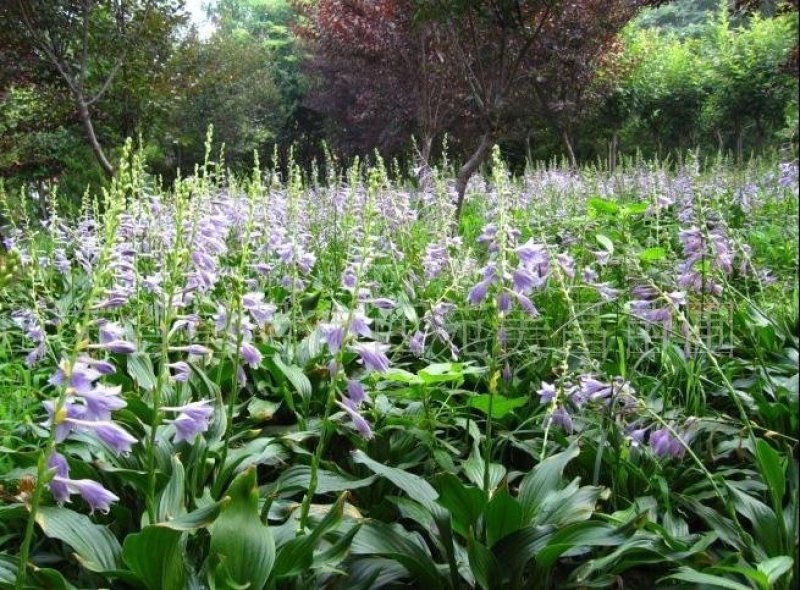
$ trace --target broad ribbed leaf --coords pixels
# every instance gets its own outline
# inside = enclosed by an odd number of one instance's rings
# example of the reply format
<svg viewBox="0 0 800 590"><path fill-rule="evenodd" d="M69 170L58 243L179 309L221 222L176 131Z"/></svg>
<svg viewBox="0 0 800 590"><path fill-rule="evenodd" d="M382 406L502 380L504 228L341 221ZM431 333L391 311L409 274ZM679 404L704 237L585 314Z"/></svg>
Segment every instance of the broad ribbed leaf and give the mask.
<svg viewBox="0 0 800 590"><path fill-rule="evenodd" d="M376 474L387 479L411 497L430 510L434 509L433 507L438 497L436 490L426 481L420 477L398 468L386 466L372 459L360 450L353 453L354 462L363 464Z"/></svg>
<svg viewBox="0 0 800 590"><path fill-rule="evenodd" d="M625 541L625 536L618 532L615 527L603 522L588 521L571 524L555 533L547 542L545 546L535 553L536 567L542 571L547 571L552 568L558 558L565 553L573 551L581 547L610 546L617 546Z"/></svg>
<svg viewBox="0 0 800 590"><path fill-rule="evenodd" d="M162 527L178 531L192 531L209 526L218 516L225 505L230 501L227 497L222 500L205 506L188 513L185 513L173 519L160 522L155 526Z"/></svg>
<svg viewBox="0 0 800 590"><path fill-rule="evenodd" d="M678 573L667 576L667 579L675 579L691 583L708 587L723 588L730 590L752 590L749 586L740 583L723 577L700 572L689 567L680 567Z"/></svg>
<svg viewBox="0 0 800 590"><path fill-rule="evenodd" d="M523 479L520 485L518 499L525 512L525 518L528 522L537 511L548 494L554 492L562 487L562 477L564 468L568 463L579 455L578 445L573 444L564 451L547 458L535 466Z"/></svg>
<svg viewBox="0 0 800 590"><path fill-rule="evenodd" d="M362 527L354 538L351 552L356 555L367 555L392 559L401 565L420 583L420 587L432 590L442 588L442 581L436 563L427 551L418 544L388 525L378 522L371 522Z"/></svg>
<svg viewBox="0 0 800 590"><path fill-rule="evenodd" d="M280 548L275 561L274 574L277 578L296 575L310 568L313 562L314 552L321 537L329 530L336 526L342 517L346 494L342 494L328 512L319 524L307 534L296 537Z"/></svg>
<svg viewBox="0 0 800 590"><path fill-rule="evenodd" d="M473 539L469 544L468 551L469 563L476 580L483 590L493 590L500 587L501 583L501 571L497 561L491 551L481 543Z"/></svg>
<svg viewBox="0 0 800 590"><path fill-rule="evenodd" d="M484 523L486 531L486 540L489 547L493 547L495 543L521 528L523 524L523 510L518 501L509 494L505 486L497 491L486 507L484 514Z"/></svg>
<svg viewBox="0 0 800 590"><path fill-rule="evenodd" d="M147 354L143 352L136 352L127 356L127 371L133 381L146 391L151 391L155 388L157 381L152 362Z"/></svg>
<svg viewBox="0 0 800 590"><path fill-rule="evenodd" d="M312 388L310 381L301 368L295 365L286 365L281 358L279 354L275 354L271 359L273 364L286 379L292 384L295 389L302 397L307 398L311 396Z"/></svg>
<svg viewBox="0 0 800 590"><path fill-rule="evenodd" d="M184 481L185 477L183 466L177 456L172 456L172 475L160 496L157 514L157 518L158 522L171 520L185 513L184 497L185 489Z"/></svg>
<svg viewBox="0 0 800 590"><path fill-rule="evenodd" d="M147 526L141 532L126 536L123 546L123 558L129 569L137 575L149 590L184 590L187 579L184 550L185 541L181 532L158 526Z"/></svg>
<svg viewBox="0 0 800 590"><path fill-rule="evenodd" d="M275 558L275 547L272 535L268 527L261 522L258 503L259 496L256 481L256 470L252 468L238 475L231 485L226 494L231 499L219 516L209 528L211 537L210 553L220 563L219 568L233 581L239 584L249 583L252 589L262 589L271 573Z"/></svg>
<svg viewBox="0 0 800 590"><path fill-rule="evenodd" d="M76 557L83 567L93 572L107 572L121 569L121 546L107 526L94 524L89 517L62 507L40 507L36 515L36 521L42 529L46 536L63 541L74 549Z"/></svg>

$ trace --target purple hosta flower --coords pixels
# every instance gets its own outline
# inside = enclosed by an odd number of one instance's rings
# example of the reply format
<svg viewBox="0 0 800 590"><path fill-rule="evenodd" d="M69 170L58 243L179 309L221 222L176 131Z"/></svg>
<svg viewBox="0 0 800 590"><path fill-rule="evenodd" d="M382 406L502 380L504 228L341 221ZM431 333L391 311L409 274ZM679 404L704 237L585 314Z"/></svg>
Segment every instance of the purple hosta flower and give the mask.
<svg viewBox="0 0 800 590"><path fill-rule="evenodd" d="M482 233L478 236L477 241L482 244L487 245L491 248L492 244L496 241L498 227L494 223L490 223L483 227Z"/></svg>
<svg viewBox="0 0 800 590"><path fill-rule="evenodd" d="M54 250L55 266L59 273L63 275L67 275L71 270L71 263L68 258L63 248L57 248Z"/></svg>
<svg viewBox="0 0 800 590"><path fill-rule="evenodd" d="M610 259L610 252L604 250L599 251L593 251L593 254L598 265L603 266L607 265Z"/></svg>
<svg viewBox="0 0 800 590"><path fill-rule="evenodd" d="M327 343L330 353L335 355L340 349L344 341L345 333L344 327L337 324L329 323L320 324L320 329L323 339Z"/></svg>
<svg viewBox="0 0 800 590"><path fill-rule="evenodd" d="M52 400L45 400L42 403L47 413L48 417L44 425L51 428L55 426L55 442L61 442L66 439L73 430L75 430L75 426L67 420L82 418L86 410L85 406L75 404L73 400L69 397L65 402L61 408L56 413L56 403Z"/></svg>
<svg viewBox="0 0 800 590"><path fill-rule="evenodd" d="M373 336L369 326L373 321L363 313L359 311L353 311L350 321L350 326L349 330L350 334L369 338Z"/></svg>
<svg viewBox="0 0 800 590"><path fill-rule="evenodd" d="M499 311L505 313L510 311L512 303L511 296L507 292L503 291L504 292L499 293L497 299L497 306Z"/></svg>
<svg viewBox="0 0 800 590"><path fill-rule="evenodd" d="M418 330L413 335L409 342L409 349L412 354L419 356L423 353L425 344L426 337L424 333Z"/></svg>
<svg viewBox="0 0 800 590"><path fill-rule="evenodd" d="M222 332L227 328L229 319L227 310L223 305L218 305L216 313L211 316L214 321L214 326L215 332Z"/></svg>
<svg viewBox="0 0 800 590"><path fill-rule="evenodd" d="M78 493L90 507L90 512L93 513L96 509L103 513L108 513L110 509L110 505L119 500L119 497L106 489L101 484L89 479L85 479L75 480L56 475L51 482L51 492L54 484L64 488L59 488L60 493L65 488L67 492L67 499L71 493ZM63 500L59 497L55 498L61 503L68 500Z"/></svg>
<svg viewBox="0 0 800 590"><path fill-rule="evenodd" d="M240 349L241 359L252 368L256 368L260 366L263 357L261 353L255 346L248 342L243 342Z"/></svg>
<svg viewBox="0 0 800 590"><path fill-rule="evenodd" d="M175 321L174 321L170 330L170 335L180 330L185 330L186 334L189 338L193 338L196 334L197 328L200 323L200 317L196 314L189 314L177 317Z"/></svg>
<svg viewBox="0 0 800 590"><path fill-rule="evenodd" d="M596 271L590 267L586 266L583 270L582 276L584 282L589 283L594 283L598 279L598 275Z"/></svg>
<svg viewBox="0 0 800 590"><path fill-rule="evenodd" d="M358 353L364 365L368 370L372 370L381 373L385 373L389 367L389 360L385 353L389 350L389 346L376 342L371 342L367 343L361 343L353 345L353 350Z"/></svg>
<svg viewBox="0 0 800 590"><path fill-rule="evenodd" d="M467 298L468 303L474 305L478 305L485 299L489 287L494 280L492 277L488 279L485 279L476 284L469 292Z"/></svg>
<svg viewBox="0 0 800 590"><path fill-rule="evenodd" d="M627 435L631 438L633 446L639 446L644 444L645 436L650 427L650 426L639 428L637 428L633 425L626 428Z"/></svg>
<svg viewBox="0 0 800 590"><path fill-rule="evenodd" d="M367 400L367 394L362 384L358 381L352 380L348 380L347 387L347 394L348 398L354 405L357 408Z"/></svg>
<svg viewBox="0 0 800 590"><path fill-rule="evenodd" d="M392 300L388 298L377 298L371 300L370 303L371 303L380 309L393 309L396 307L396 303Z"/></svg>
<svg viewBox="0 0 800 590"><path fill-rule="evenodd" d="M616 300L619 296L620 290L613 287L608 283L598 283L592 286L596 288L602 299L608 302Z"/></svg>
<svg viewBox="0 0 800 590"><path fill-rule="evenodd" d="M342 285L344 289L351 291L355 289L357 281L357 277L354 268L348 268L343 272L342 279Z"/></svg>
<svg viewBox="0 0 800 590"><path fill-rule="evenodd" d="M262 329L266 323L271 322L277 308L273 304L263 302L264 294L259 292L251 292L244 295L242 299L243 306L250 314L256 324Z"/></svg>
<svg viewBox="0 0 800 590"><path fill-rule="evenodd" d="M683 291L674 291L667 294L666 296L672 304L676 307L682 306L686 304L686 293Z"/></svg>
<svg viewBox="0 0 800 590"><path fill-rule="evenodd" d="M161 294L161 286L163 279L161 272L157 272L147 276L142 279L142 284L145 290L150 293L157 294Z"/></svg>
<svg viewBox="0 0 800 590"><path fill-rule="evenodd" d="M101 373L87 364L79 361L75 362L70 368L66 360L62 360L57 371L50 378L48 383L55 386L60 385L64 385L68 394L88 392L93 386L94 382L101 378Z"/></svg>
<svg viewBox="0 0 800 590"><path fill-rule="evenodd" d="M548 417L549 424L560 427L568 434L572 434L574 426L571 415L569 413L563 406L558 406Z"/></svg>
<svg viewBox="0 0 800 590"><path fill-rule="evenodd" d="M514 293L514 297L517 301L521 308L529 315L534 318L540 315L538 310L529 298L524 295L520 294Z"/></svg>
<svg viewBox="0 0 800 590"><path fill-rule="evenodd" d="M327 366L327 370L329 377L334 378L337 374L339 369L339 365L335 359L333 359L328 362Z"/></svg>
<svg viewBox="0 0 800 590"><path fill-rule="evenodd" d="M425 277L429 281L434 279L442 273L447 266L448 262L448 252L446 247L438 244L430 244L426 247L426 251L422 261Z"/></svg>
<svg viewBox="0 0 800 590"><path fill-rule="evenodd" d="M374 435L370 426L366 419L357 410L347 398L344 402L338 401L335 403L340 407L348 414L352 421L355 428L363 438L368 440L373 439Z"/></svg>
<svg viewBox="0 0 800 590"><path fill-rule="evenodd" d="M82 417L89 420L105 421L110 420L112 412L127 406L126 402L120 397L121 390L121 386L108 386L100 384L96 384L94 388L87 392L78 395L85 405L86 409Z"/></svg>
<svg viewBox="0 0 800 590"><path fill-rule="evenodd" d="M508 335L506 330L503 326L498 330L497 335L498 341L501 347L505 350L507 343L508 339Z"/></svg>
<svg viewBox="0 0 800 590"><path fill-rule="evenodd" d="M522 264L529 268L538 270L540 275L545 275L549 270L549 256L545 247L543 244L534 244L532 238L525 243L516 248L516 254Z"/></svg>
<svg viewBox="0 0 800 590"><path fill-rule="evenodd" d="M86 432L91 434L99 439L109 447L117 454L125 454L129 453L132 446L138 441L120 426L109 420L88 420L81 418L67 417L63 419L62 424L67 426L72 430L76 430ZM87 416L84 412L83 416Z"/></svg>
<svg viewBox="0 0 800 590"><path fill-rule="evenodd" d="M177 362L168 364L168 366L172 371L172 379L178 382L187 382L191 375L191 368L189 364L183 361L179 361Z"/></svg>
<svg viewBox="0 0 800 590"><path fill-rule="evenodd" d="M541 388L536 392L539 396L539 400L541 404L550 403L556 396L556 388L554 384L549 383L545 381L542 381Z"/></svg>
<svg viewBox="0 0 800 590"><path fill-rule="evenodd" d="M78 362L88 366L97 371L102 375L111 375L116 373L116 368L112 363L106 360L92 358L87 355L82 355L78 358Z"/></svg>
<svg viewBox="0 0 800 590"><path fill-rule="evenodd" d="M566 276L571 279L575 277L575 261L573 257L567 253L561 253L556 256L559 265L563 271Z"/></svg>
<svg viewBox="0 0 800 590"><path fill-rule="evenodd" d="M59 478L68 478L69 474L69 467L65 457L57 452L53 452L49 458L47 464L48 468L55 470L55 475ZM70 493L67 485L63 480L54 478L49 481L49 488L53 496L60 505L70 500L69 499Z"/></svg>
<svg viewBox="0 0 800 590"><path fill-rule="evenodd" d="M201 356L211 355L214 352L206 346L195 344L191 345L179 346L174 346L169 348L170 352L182 352L190 355Z"/></svg>
<svg viewBox="0 0 800 590"><path fill-rule="evenodd" d="M175 427L176 431L173 441L176 444L182 441L192 442L198 434L208 431L209 423L214 411L209 400L201 400L201 401L189 403L178 407L167 407L161 408L165 411L177 413L178 415L175 419L169 422Z"/></svg>
<svg viewBox="0 0 800 590"><path fill-rule="evenodd" d="M546 280L536 275L531 271L526 268L520 267L514 270L512 274L512 287L515 292L522 294L528 294L534 289L543 286Z"/></svg>
<svg viewBox="0 0 800 590"><path fill-rule="evenodd" d="M118 323L101 320L99 326L99 340L101 344L103 344L111 342L124 340L124 330Z"/></svg>
<svg viewBox="0 0 800 590"><path fill-rule="evenodd" d="M35 347L29 351L25 358L25 365L30 368L37 364L46 354L46 348L44 342L41 342Z"/></svg>
<svg viewBox="0 0 800 590"><path fill-rule="evenodd" d="M602 382L594 378L590 375L580 375L580 388L578 395L582 400L593 401L603 400L611 395L613 386L610 384Z"/></svg>
<svg viewBox="0 0 800 590"><path fill-rule="evenodd" d="M112 353L126 355L134 353L137 350L136 345L128 341L122 340L112 340L98 344L92 344L87 348L105 350Z"/></svg>
<svg viewBox="0 0 800 590"><path fill-rule="evenodd" d="M513 372L510 365L507 361L503 368L502 373L502 377L505 383L510 383L513 377Z"/></svg>
<svg viewBox="0 0 800 590"><path fill-rule="evenodd" d="M651 433L649 441L650 446L654 454L659 457L668 456L676 458L681 458L685 453L685 448L681 440L673 436L669 430L665 427Z"/></svg>

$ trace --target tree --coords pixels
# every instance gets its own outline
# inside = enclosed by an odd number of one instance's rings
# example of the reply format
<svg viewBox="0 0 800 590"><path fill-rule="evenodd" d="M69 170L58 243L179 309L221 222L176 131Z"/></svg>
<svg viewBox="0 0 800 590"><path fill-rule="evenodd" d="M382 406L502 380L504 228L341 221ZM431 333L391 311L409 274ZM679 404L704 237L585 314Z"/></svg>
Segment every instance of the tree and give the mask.
<svg viewBox="0 0 800 590"><path fill-rule="evenodd" d="M309 42L313 55L308 67L316 82L307 100L309 106L325 114L334 126L335 147L347 153L365 152L376 147L389 154L406 146L411 134L419 134L421 168L426 170L435 137L450 126L457 115L455 107L463 87L446 57L446 38L434 23L415 19L415 0L322 0L316 3L298 3L307 20L299 32Z"/></svg>
<svg viewBox="0 0 800 590"><path fill-rule="evenodd" d="M418 4L424 17L439 23L446 32L451 50L449 57L466 82L468 111L480 129L480 136L472 153L459 170L456 181L458 219L469 180L485 159L493 143L507 135L535 102L552 110L568 85L574 97L577 88L585 88L590 82L599 57L610 45L618 33L635 15L641 7L660 3L652 0L610 0L603 2L576 2L549 0L419 0ZM563 82L558 76L568 70L571 74Z"/></svg>
<svg viewBox="0 0 800 590"><path fill-rule="evenodd" d="M171 50L171 43L164 41L183 21L180 3L162 0L36 0L10 0L0 5L0 31L13 50L3 54L3 59L12 60L21 55L35 57L37 65L46 65L60 80L70 94L87 141L104 172L109 176L113 175L114 169L97 134L94 113L98 103L110 90L123 72L126 87L133 87L133 76L141 77L141 86L147 86L164 53ZM148 92L139 86L145 97Z"/></svg>

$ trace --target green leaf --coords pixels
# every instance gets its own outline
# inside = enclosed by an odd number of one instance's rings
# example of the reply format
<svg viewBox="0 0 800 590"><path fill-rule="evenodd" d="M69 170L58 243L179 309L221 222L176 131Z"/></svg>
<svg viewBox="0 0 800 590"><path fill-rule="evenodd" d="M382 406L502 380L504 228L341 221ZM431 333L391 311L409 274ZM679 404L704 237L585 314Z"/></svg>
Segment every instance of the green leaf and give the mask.
<svg viewBox="0 0 800 590"><path fill-rule="evenodd" d="M182 514L186 511L184 503L184 468L180 461L178 456L172 456L172 463L173 472L171 477L160 496L156 519L160 522L170 520Z"/></svg>
<svg viewBox="0 0 800 590"><path fill-rule="evenodd" d="M276 578L295 576L310 568L314 557L314 552L319 541L326 532L336 526L342 518L346 493L342 493L319 524L307 534L296 537L281 547L278 551L275 563L274 574Z"/></svg>
<svg viewBox="0 0 800 590"><path fill-rule="evenodd" d="M391 368L384 373L379 375L379 378L384 381L411 384L423 384L423 379L408 371L398 368Z"/></svg>
<svg viewBox="0 0 800 590"><path fill-rule="evenodd" d="M157 383L153 365L151 360L147 354L143 352L136 352L127 356L127 371L133 381L146 391L150 392L154 389Z"/></svg>
<svg viewBox="0 0 800 590"><path fill-rule="evenodd" d="M460 363L434 363L418 371L417 376L426 384L431 384L447 382L459 381L463 379L464 371L464 365Z"/></svg>
<svg viewBox="0 0 800 590"><path fill-rule="evenodd" d="M627 216L634 215L638 215L647 212L650 207L649 203L640 202L642 203L631 203L624 206L622 210L623 215Z"/></svg>
<svg viewBox="0 0 800 590"><path fill-rule="evenodd" d="M379 522L371 522L360 528L353 541L351 552L355 555L362 555L386 557L399 563L420 583L419 587L434 590L442 588L442 581L436 563L422 545L412 541L409 533L400 533L395 527Z"/></svg>
<svg viewBox="0 0 800 590"><path fill-rule="evenodd" d="M273 537L268 527L261 522L258 502L259 498L256 480L256 468L250 468L235 478L227 492L230 501L210 527L210 555L219 561L219 569L238 584L250 583L250 588L257 589L263 588L272 570L275 559L275 547Z"/></svg>
<svg viewBox="0 0 800 590"><path fill-rule="evenodd" d="M625 536L617 532L616 528L604 522L588 521L571 524L559 530L548 540L545 546L535 553L536 567L542 571L547 571L551 569L559 557L564 554L585 546L617 546L625 541Z"/></svg>
<svg viewBox="0 0 800 590"><path fill-rule="evenodd" d="M766 483L769 488L772 499L773 509L779 509L782 505L783 498L785 491L785 466L782 461L780 455L763 439L756 440L756 453L761 473Z"/></svg>
<svg viewBox="0 0 800 590"><path fill-rule="evenodd" d="M568 463L579 455L579 447L573 444L564 451L547 458L535 466L523 479L520 485L518 499L523 508L526 520L530 521L548 495L562 487L563 470Z"/></svg>
<svg viewBox="0 0 800 590"><path fill-rule="evenodd" d="M486 507L484 514L484 519L486 530L486 542L491 549L497 542L521 528L523 524L523 510L518 501L509 494L507 489L504 485L494 495Z"/></svg>
<svg viewBox="0 0 800 590"><path fill-rule="evenodd" d="M286 365L281 358L279 354L276 354L271 357L272 363L288 381L292 384L295 389L302 397L307 398L311 396L312 392L312 387L310 381L301 368L295 365Z"/></svg>
<svg viewBox="0 0 800 590"><path fill-rule="evenodd" d="M497 419L501 419L516 408L526 405L529 399L527 396L523 396L514 398L508 398L500 394L494 394L493 399L491 394L479 394L469 398L469 405L488 415L490 402L491 400L491 410L492 418Z"/></svg>
<svg viewBox="0 0 800 590"><path fill-rule="evenodd" d="M280 403L253 397L248 404L247 410L253 420L260 422L266 422L272 419L274 415L280 407Z"/></svg>
<svg viewBox="0 0 800 590"><path fill-rule="evenodd" d="M769 586L774 585L781 576L790 571L793 565L794 561L791 557L783 555L768 559L758 564L756 568L767 576Z"/></svg>
<svg viewBox="0 0 800 590"><path fill-rule="evenodd" d="M39 508L36 515L36 521L47 537L60 540L71 546L75 551L75 556L84 568L96 572L107 572L121 569L121 546L107 526L95 524L86 516L65 508L44 506Z"/></svg>
<svg viewBox="0 0 800 590"><path fill-rule="evenodd" d="M465 537L473 536L479 519L486 505L486 496L480 489L463 484L459 478L452 474L448 473L439 477L436 481L440 493L438 503L448 510L452 516L454 530Z"/></svg>
<svg viewBox="0 0 800 590"><path fill-rule="evenodd" d="M398 468L386 466L372 459L362 451L358 450L353 453L353 460L358 463L362 464L378 475L387 479L407 494L413 499L417 501L430 510L432 510L438 497L436 490L426 481L420 477Z"/></svg>
<svg viewBox="0 0 800 590"><path fill-rule="evenodd" d="M178 531L192 531L206 527L212 523L219 515L224 506L230 501L228 498L223 498L223 500L209 504L191 512L186 513L174 518L157 523L156 526L167 528Z"/></svg>
<svg viewBox="0 0 800 590"><path fill-rule="evenodd" d="M662 247L650 247L640 252L639 256L641 261L646 262L653 262L665 259L667 254L666 250Z"/></svg>
<svg viewBox="0 0 800 590"><path fill-rule="evenodd" d="M184 590L188 576L184 565L186 559L184 548L185 543L182 532L157 526L147 526L139 533L128 535L125 539L123 546L123 558L129 569L137 575L149 590Z"/></svg>
<svg viewBox="0 0 800 590"><path fill-rule="evenodd" d="M613 255L614 251L614 244L610 238L603 234L596 234L595 237L597 240L609 254Z"/></svg>
<svg viewBox="0 0 800 590"><path fill-rule="evenodd" d="M619 212L619 206L617 203L597 197L588 199L588 206L597 213L600 213L613 216Z"/></svg>
<svg viewBox="0 0 800 590"><path fill-rule="evenodd" d="M720 588L725 588L731 590L751 590L750 587L735 581L723 577L700 572L690 567L680 567L678 573L667 576L666 579L676 579L687 582Z"/></svg>
<svg viewBox="0 0 800 590"><path fill-rule="evenodd" d="M479 542L473 539L469 544L468 549L468 553L469 563L476 580L483 590L493 590L500 587L501 581L501 572L500 567L495 557L489 549Z"/></svg>
<svg viewBox="0 0 800 590"><path fill-rule="evenodd" d="M316 493L320 495L362 488L371 485L376 479L375 475L356 480L344 476L327 470L319 469L317 473L317 486ZM290 494L300 491L304 491L309 488L311 476L311 468L306 465L296 465L281 473L275 486L274 493L279 494Z"/></svg>

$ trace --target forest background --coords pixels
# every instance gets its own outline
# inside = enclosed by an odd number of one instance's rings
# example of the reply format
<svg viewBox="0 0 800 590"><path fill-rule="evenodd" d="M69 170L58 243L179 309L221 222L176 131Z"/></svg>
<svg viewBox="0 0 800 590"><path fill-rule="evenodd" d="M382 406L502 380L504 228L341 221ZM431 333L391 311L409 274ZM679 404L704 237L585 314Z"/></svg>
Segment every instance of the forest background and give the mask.
<svg viewBox="0 0 800 590"><path fill-rule="evenodd" d="M181 1L139 0L42 2L7 2L0 7L0 163L0 176L9 195L23 190L44 204L56 185L61 203L78 203L88 186L93 192L110 178L126 136L143 149L150 172L168 182L202 162L208 125L213 124L215 144L224 144L225 164L235 171L250 170L255 154L284 166L289 157L308 171L327 147L342 160L378 153L412 176L430 161L463 161L479 153L482 143L498 143L511 167L518 170L527 162L564 158L568 164L598 163L613 167L622 156L676 158L688 148L743 160L754 154L796 149L798 134L797 54L797 3L680 0L644 9L613 42L587 48L574 39L598 37L588 21L592 5L601 10L609 3L583 3L586 13L548 39L559 58L539 68L532 83L509 90L505 103L513 116L487 124L477 115L476 95L447 90L464 86L453 63L453 40L425 28L424 21L458 9L459 2L440 4L438 15L426 13L423 2L392 0L369 2L286 0L220 0L201 4L207 21L203 29Z"/></svg>

